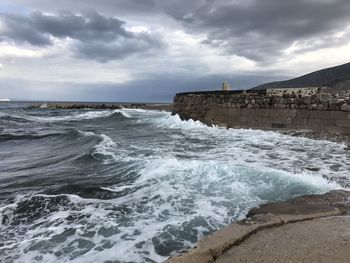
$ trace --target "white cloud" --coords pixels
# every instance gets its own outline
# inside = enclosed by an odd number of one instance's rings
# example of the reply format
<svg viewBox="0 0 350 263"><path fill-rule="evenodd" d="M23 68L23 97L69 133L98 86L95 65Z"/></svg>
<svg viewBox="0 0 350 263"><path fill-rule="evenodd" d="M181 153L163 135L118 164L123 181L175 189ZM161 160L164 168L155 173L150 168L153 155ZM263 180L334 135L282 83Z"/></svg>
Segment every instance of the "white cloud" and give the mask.
<svg viewBox="0 0 350 263"><path fill-rule="evenodd" d="M1 73L1 77L6 78L11 78L25 81L54 82L60 83L65 82L86 84L93 83L124 83L131 80L131 74L121 66L112 63L108 64L103 64L96 62L87 62L83 60L75 60L63 55L62 57L57 57L42 59L35 59L37 60L22 58L15 59L5 67L4 67Z"/></svg>
<svg viewBox="0 0 350 263"><path fill-rule="evenodd" d="M0 57L3 58L40 58L44 56L45 51L41 49L36 49L38 50L28 48L20 47L11 44L5 43L0 43Z"/></svg>
<svg viewBox="0 0 350 263"><path fill-rule="evenodd" d="M49 57L62 55L67 52L68 48L67 48L70 44L71 40L67 39L61 40L53 39L54 45L46 47L34 47L28 44L23 44L21 45L8 42L0 42L0 58L13 59L15 58L42 59Z"/></svg>
<svg viewBox="0 0 350 263"><path fill-rule="evenodd" d="M293 75L296 76L307 73L324 68L338 65L348 63L350 59L350 43L348 44L342 45L324 48L319 49L305 52L285 57L284 59L274 64L273 70L279 70L284 72L288 72Z"/></svg>
<svg viewBox="0 0 350 263"><path fill-rule="evenodd" d="M126 27L127 30L134 33L152 33L151 31L148 27L144 26L134 26L130 27Z"/></svg>

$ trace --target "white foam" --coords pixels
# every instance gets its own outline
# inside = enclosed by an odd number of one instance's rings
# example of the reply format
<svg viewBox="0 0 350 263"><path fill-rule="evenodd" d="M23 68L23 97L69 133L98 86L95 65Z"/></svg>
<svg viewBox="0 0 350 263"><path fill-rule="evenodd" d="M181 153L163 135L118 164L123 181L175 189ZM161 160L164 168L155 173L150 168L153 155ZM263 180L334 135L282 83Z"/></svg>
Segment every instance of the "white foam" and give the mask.
<svg viewBox="0 0 350 263"><path fill-rule="evenodd" d="M131 118L131 115L126 112L126 111L122 109L123 110L117 110L114 112L119 112L120 113L126 118Z"/></svg>
<svg viewBox="0 0 350 263"><path fill-rule="evenodd" d="M111 115L114 113L111 111L87 111L89 112L81 113L76 113L72 115L60 116L49 117L45 117L31 116L27 118L29 119L47 122L54 122L72 120L84 120L98 118L102 117L106 117Z"/></svg>
<svg viewBox="0 0 350 263"><path fill-rule="evenodd" d="M46 117L28 115L22 116L13 116L19 118L23 117L28 120L34 121L45 122L50 122L71 121L76 121L93 119L111 116L112 115L116 113L120 113L122 115L126 118L130 118L130 115L122 110L105 110L93 111L89 110L83 113L79 112L79 113L76 112L72 114L70 112L66 112L70 114L67 115L59 116L44 116Z"/></svg>
<svg viewBox="0 0 350 263"><path fill-rule="evenodd" d="M79 129L79 133L80 133L84 136L98 136L98 135L92 132L84 131L80 131Z"/></svg>
<svg viewBox="0 0 350 263"><path fill-rule="evenodd" d="M113 186L104 189L111 190L136 189L125 196L111 200L86 199L73 195L68 196L76 208L68 210L57 211L35 222L57 222L49 227L41 225L26 232L26 237L17 241L16 246L20 247L18 262L31 262L39 255L43 255L42 262L70 261L75 262L95 262L101 259L106 261L118 259L122 262L144 262L146 257L158 262L162 262L167 258L156 254L152 239L162 233L166 233L167 226L183 231L183 226L200 218L206 221L208 225L193 226L198 239L211 229L217 229L235 220L242 218L250 207L258 205L264 201L262 197L268 193L277 195L282 192L287 192L295 186L308 188L313 193L323 192L340 187L334 183L328 183L326 179L305 174L293 174L273 169L262 171L253 168L215 160L185 160L172 157L168 158L148 159L143 167L139 172L140 176L134 183L125 187ZM51 250L58 252L64 251L69 244L83 238L84 232L95 231L94 235L86 239L95 246L102 246L107 240L112 246L99 251L91 250L85 254L73 259L68 259L72 254L66 254L59 258L34 251L24 252L29 247L40 242L47 242L56 235L61 234L70 227L76 230L74 235L67 237L66 241L56 244ZM118 232L108 237L97 234L102 227L109 228L118 228ZM88 225L82 220L71 221L67 219L75 215L79 216L88 215ZM174 237L176 241L182 241L184 246L194 246L191 242ZM127 212L117 212L123 207L127 208ZM115 145L103 136L108 145ZM141 248L134 247L141 242L144 242ZM139 235L134 235L135 231L139 231ZM81 251L77 246L74 251ZM48 198L54 196L40 195ZM123 216L127 217L127 225Z"/></svg>
<svg viewBox="0 0 350 263"><path fill-rule="evenodd" d="M116 148L116 144L111 138L104 134L101 134L99 135L102 139L100 143L94 147L95 149L94 153L100 154L106 156L112 157L113 159L117 159L117 157L115 153Z"/></svg>

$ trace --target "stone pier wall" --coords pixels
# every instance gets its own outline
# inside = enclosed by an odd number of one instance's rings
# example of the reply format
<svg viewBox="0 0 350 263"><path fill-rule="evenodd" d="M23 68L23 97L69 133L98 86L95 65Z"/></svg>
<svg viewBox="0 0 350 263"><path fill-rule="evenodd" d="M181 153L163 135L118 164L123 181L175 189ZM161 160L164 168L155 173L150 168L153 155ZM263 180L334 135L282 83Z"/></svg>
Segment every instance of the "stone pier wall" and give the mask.
<svg viewBox="0 0 350 263"><path fill-rule="evenodd" d="M329 131L350 132L350 100L347 93L342 95L328 93L321 89L317 92L312 92L312 94L290 93L281 94L280 96L272 95L271 91L223 91L180 93L175 95L174 102L174 113L178 113L181 118L186 120L190 119L197 120L209 125L216 125L229 128L283 129L292 130L298 130L302 129L320 131Z"/></svg>

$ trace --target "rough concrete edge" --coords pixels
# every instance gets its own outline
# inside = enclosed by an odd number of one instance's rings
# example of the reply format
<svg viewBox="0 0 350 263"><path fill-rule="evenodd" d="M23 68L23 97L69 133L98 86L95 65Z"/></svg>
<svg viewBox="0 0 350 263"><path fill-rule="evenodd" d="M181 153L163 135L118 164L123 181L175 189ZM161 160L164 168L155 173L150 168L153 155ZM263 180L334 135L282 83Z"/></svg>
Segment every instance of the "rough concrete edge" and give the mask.
<svg viewBox="0 0 350 263"><path fill-rule="evenodd" d="M262 230L278 227L283 225L321 218L343 215L343 212L337 208L332 208L330 211L305 215L276 215L270 214L264 215L264 219L269 219L265 222L253 221L249 224L240 222L232 224L220 230L198 242L198 247L191 250L184 254L172 257L164 261L167 263L196 263L203 262L212 263L221 255L229 249L240 244L245 240L254 234ZM234 228L239 231L231 230ZM213 245L205 245L210 243Z"/></svg>

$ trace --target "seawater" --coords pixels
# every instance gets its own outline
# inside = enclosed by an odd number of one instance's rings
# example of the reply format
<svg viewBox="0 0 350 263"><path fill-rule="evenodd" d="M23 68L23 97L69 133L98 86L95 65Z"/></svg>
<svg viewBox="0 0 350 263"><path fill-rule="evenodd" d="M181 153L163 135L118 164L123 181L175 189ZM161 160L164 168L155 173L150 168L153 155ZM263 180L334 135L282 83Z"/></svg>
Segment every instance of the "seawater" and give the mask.
<svg viewBox="0 0 350 263"><path fill-rule="evenodd" d="M22 103L2 103L0 107L0 262L161 262L171 255L194 246L198 239L244 217L249 209L263 203L290 199L299 195L324 193L330 190L350 187L350 156L345 145L285 135L276 132L244 129L224 129L209 127L195 121L181 121L179 117L166 112L124 109L111 111L97 110L65 110L29 109Z"/></svg>

